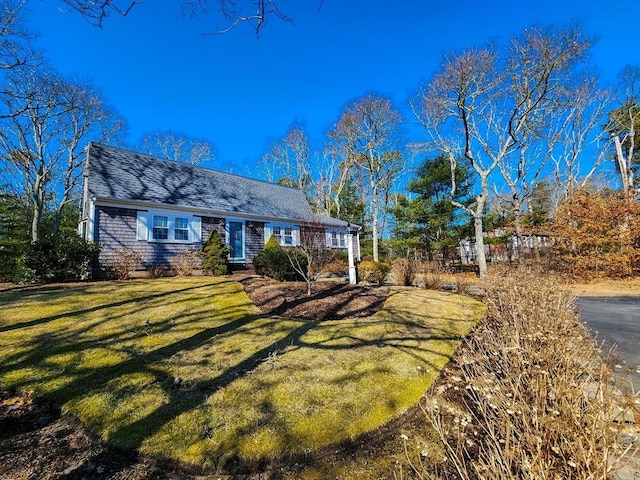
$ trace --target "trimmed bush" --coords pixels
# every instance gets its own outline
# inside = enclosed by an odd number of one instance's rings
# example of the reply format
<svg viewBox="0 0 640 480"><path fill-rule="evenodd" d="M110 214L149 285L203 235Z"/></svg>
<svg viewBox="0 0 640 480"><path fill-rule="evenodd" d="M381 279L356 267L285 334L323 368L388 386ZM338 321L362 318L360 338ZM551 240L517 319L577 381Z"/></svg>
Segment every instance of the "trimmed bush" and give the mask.
<svg viewBox="0 0 640 480"><path fill-rule="evenodd" d="M202 249L202 267L205 272L214 275L222 275L227 273L227 258L230 251L229 247L223 243L217 231L212 231L205 242Z"/></svg>
<svg viewBox="0 0 640 480"><path fill-rule="evenodd" d="M130 248L123 248L115 250L115 258L108 266L116 279L121 280L127 279L132 271L144 261L146 257L144 253L135 250Z"/></svg>
<svg viewBox="0 0 640 480"><path fill-rule="evenodd" d="M322 271L323 273L331 275L344 276L348 274L348 262L341 259L336 259L324 266Z"/></svg>
<svg viewBox="0 0 640 480"><path fill-rule="evenodd" d="M486 285L487 316L466 339L458 362L448 368L440 393L430 394L424 404L427 417L445 446L445 460L437 466L437 475L425 474L425 478L498 479L595 479L616 478L615 473L637 454L632 444L627 448L620 440L625 428L625 420L636 408L633 397L616 388L606 358L601 358L597 343L572 306L573 296L553 279L520 270L510 274L495 276Z"/></svg>
<svg viewBox="0 0 640 480"><path fill-rule="evenodd" d="M418 267L417 263L415 260L408 258L398 258L394 260L391 269L392 275L397 285L410 286L414 285L416 278Z"/></svg>
<svg viewBox="0 0 640 480"><path fill-rule="evenodd" d="M302 253L293 248L286 251L280 246L276 238L272 235L266 245L256 256L253 261L253 264L257 274L270 277L280 281L294 281L303 280L298 272L295 270L289 257L292 256L293 261L299 261L302 265L306 261Z"/></svg>
<svg viewBox="0 0 640 480"><path fill-rule="evenodd" d="M359 263L357 268L359 279L366 282L373 283L382 284L389 273L391 266L383 262L378 262L366 260Z"/></svg>
<svg viewBox="0 0 640 480"><path fill-rule="evenodd" d="M56 282L76 280L87 278L98 264L98 258L100 251L100 245L83 240L74 232L60 232L56 235L49 236L30 244L18 270L16 281L22 283L35 281L42 282Z"/></svg>

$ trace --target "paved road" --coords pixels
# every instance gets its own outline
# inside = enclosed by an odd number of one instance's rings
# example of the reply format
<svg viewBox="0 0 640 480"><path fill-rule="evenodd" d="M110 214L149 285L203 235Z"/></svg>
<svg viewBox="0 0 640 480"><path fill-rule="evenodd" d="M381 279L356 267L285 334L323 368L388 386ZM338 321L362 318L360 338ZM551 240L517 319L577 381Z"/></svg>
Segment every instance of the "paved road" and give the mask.
<svg viewBox="0 0 640 480"><path fill-rule="evenodd" d="M581 315L593 332L595 332L599 341L604 343L604 351L616 344L616 354L623 368L629 367L634 388L636 392L640 390L640 295L631 297L579 297L576 302Z"/></svg>

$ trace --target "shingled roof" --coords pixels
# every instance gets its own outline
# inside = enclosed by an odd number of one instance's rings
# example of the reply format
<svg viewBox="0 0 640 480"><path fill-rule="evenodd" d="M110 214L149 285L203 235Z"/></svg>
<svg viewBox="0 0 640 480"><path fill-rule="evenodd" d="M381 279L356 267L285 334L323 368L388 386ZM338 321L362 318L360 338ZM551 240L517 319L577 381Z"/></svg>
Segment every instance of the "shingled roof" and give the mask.
<svg viewBox="0 0 640 480"><path fill-rule="evenodd" d="M88 161L85 173L88 177L89 194L99 200L109 200L150 203L177 208L205 210L215 214L225 214L307 222L318 221L324 224L345 226L346 222L313 214L309 204L302 191L298 189L159 158L144 154L90 142L88 146Z"/></svg>

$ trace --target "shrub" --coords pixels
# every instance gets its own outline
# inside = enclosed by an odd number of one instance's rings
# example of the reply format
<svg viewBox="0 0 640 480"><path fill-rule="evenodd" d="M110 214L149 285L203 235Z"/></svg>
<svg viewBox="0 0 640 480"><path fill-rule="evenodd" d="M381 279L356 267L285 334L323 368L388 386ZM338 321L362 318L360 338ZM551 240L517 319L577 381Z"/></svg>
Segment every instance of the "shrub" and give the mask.
<svg viewBox="0 0 640 480"><path fill-rule="evenodd" d="M335 259L323 267L323 273L332 275L336 275L343 276L348 274L348 263L342 259Z"/></svg>
<svg viewBox="0 0 640 480"><path fill-rule="evenodd" d="M443 266L437 261L423 261L418 266L419 274L422 281L422 285L425 289L436 290L440 290L443 283Z"/></svg>
<svg viewBox="0 0 640 480"><path fill-rule="evenodd" d="M190 250L186 249L171 258L170 262L172 269L176 272L178 276L192 276L194 271L200 267L202 254L200 251ZM225 269L226 271L226 264Z"/></svg>
<svg viewBox="0 0 640 480"><path fill-rule="evenodd" d="M293 266L289 256L294 256L293 260L299 260L300 264L304 264L305 260L299 251L292 249L287 252L281 247L275 237L271 236L264 248L257 254L253 261L253 264L257 274L270 277L280 281L291 281L302 280L300 275Z"/></svg>
<svg viewBox="0 0 640 480"><path fill-rule="evenodd" d="M555 211L553 227L554 233L553 257L551 267L556 270L578 279L589 279L606 277L623 278L637 275L640 271L640 205L630 200L607 191L594 192L586 190L578 190Z"/></svg>
<svg viewBox="0 0 640 480"><path fill-rule="evenodd" d="M202 249L202 259L201 264L204 272L214 275L222 275L227 273L227 258L231 249L223 243L217 231L212 231L205 242Z"/></svg>
<svg viewBox="0 0 640 480"><path fill-rule="evenodd" d="M359 263L358 267L358 275L361 281L372 283L382 284L384 281L390 270L390 266L388 264L381 262L377 262L369 260L366 260Z"/></svg>
<svg viewBox="0 0 640 480"><path fill-rule="evenodd" d="M396 258L391 267L392 276L397 284L405 286L410 286L414 285L416 278L418 267L417 263L415 260L408 258Z"/></svg>
<svg viewBox="0 0 640 480"><path fill-rule="evenodd" d="M154 264L150 266L148 270L152 278L161 278L165 273L167 269L165 265L161 264Z"/></svg>
<svg viewBox="0 0 640 480"><path fill-rule="evenodd" d="M115 257L108 265L116 279L121 280L127 279L132 271L143 262L146 257L144 253L128 248L121 248L114 251Z"/></svg>
<svg viewBox="0 0 640 480"><path fill-rule="evenodd" d="M611 478L611 473L624 464L625 450L619 442L625 414L633 408L633 400L612 385L612 372L600 355L594 340L572 307L572 295L552 280L520 271L509 276L495 277L487 287L487 316L467 340L455 369L450 369L441 389L442 395L426 401L427 416L444 443L446 461L440 465L441 478L571 478L576 479Z"/></svg>
<svg viewBox="0 0 640 480"><path fill-rule="evenodd" d="M45 237L29 245L17 271L17 282L34 281L51 282L77 280L88 277L92 272L93 268L97 267L100 250L100 245L85 241L74 232L60 232L55 235Z"/></svg>

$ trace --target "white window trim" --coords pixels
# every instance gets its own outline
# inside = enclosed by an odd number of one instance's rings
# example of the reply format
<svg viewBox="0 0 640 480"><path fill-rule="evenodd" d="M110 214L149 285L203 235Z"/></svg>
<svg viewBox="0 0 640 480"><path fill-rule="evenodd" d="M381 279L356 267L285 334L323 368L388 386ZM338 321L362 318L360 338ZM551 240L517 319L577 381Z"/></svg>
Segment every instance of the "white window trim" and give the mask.
<svg viewBox="0 0 640 480"><path fill-rule="evenodd" d="M265 236L264 240L265 244L267 243L273 234L274 227L279 227L283 232L287 228L291 228L292 232L292 244L288 244L284 243L284 235L282 235L283 239L278 243L284 247L295 247L300 246L300 227L296 225L289 223L274 223L265 223Z"/></svg>
<svg viewBox="0 0 640 480"><path fill-rule="evenodd" d="M150 211L139 211L137 217L137 229L136 236L139 241L146 241L149 243L172 244L192 244L202 242L201 222L201 218L182 212L152 210ZM153 225L154 216L163 216L167 217L168 223L168 239L157 239L153 238ZM175 218L186 218L188 227L188 238L184 240L175 239Z"/></svg>
<svg viewBox="0 0 640 480"><path fill-rule="evenodd" d="M348 249L349 237L348 231L340 229L326 229L326 245L328 248L339 249ZM337 236L339 245L333 245L333 236L334 232ZM344 245L340 245L341 241L344 241Z"/></svg>

